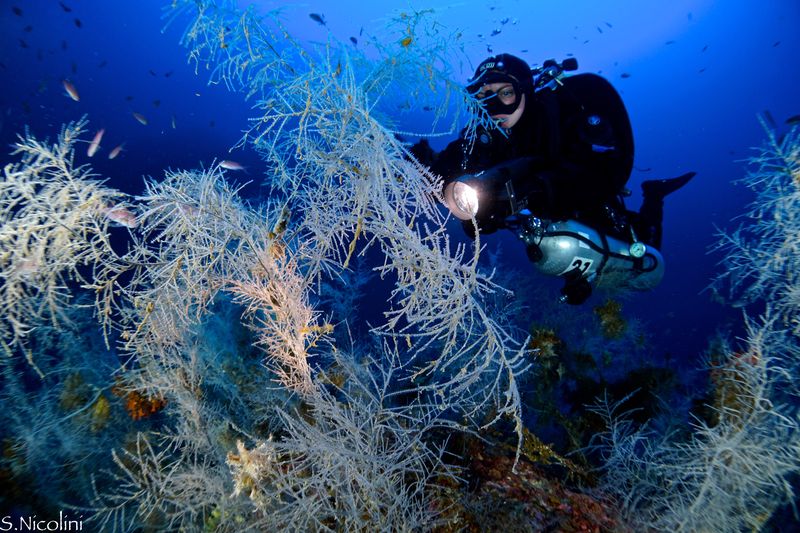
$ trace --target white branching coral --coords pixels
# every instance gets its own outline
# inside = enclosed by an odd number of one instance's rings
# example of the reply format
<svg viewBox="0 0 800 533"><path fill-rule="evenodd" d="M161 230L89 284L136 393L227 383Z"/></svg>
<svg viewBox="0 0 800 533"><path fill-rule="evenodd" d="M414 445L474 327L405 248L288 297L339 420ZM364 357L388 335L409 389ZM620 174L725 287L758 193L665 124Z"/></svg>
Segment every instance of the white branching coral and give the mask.
<svg viewBox="0 0 800 533"><path fill-rule="evenodd" d="M410 157L382 110L396 111L394 96L399 94L418 103L436 94L438 111L443 98L463 109L463 89L450 80L449 65L459 63L459 41L445 32L430 10L401 13L389 29L402 35L387 41L370 40L377 57L369 60L362 50L333 41L309 49L290 39L277 12L260 15L252 9L239 12L226 2L197 4L175 1L173 15L189 15L192 21L183 39L194 61L215 65L211 78L257 98L260 115L241 142L252 145L268 164L268 177L271 193L285 199L292 216L292 228L303 248L303 257L296 261L305 278L313 281L348 269L354 256L376 247L385 259L379 273L395 284L384 321L369 321L377 334L399 337L410 346L405 359L418 367L418 375L438 396L441 408L461 411L473 424L490 412L513 419L521 429L521 404L517 387L518 378L527 368L524 343L488 312L487 296L501 289L476 269L481 243L476 241L473 248L452 248L445 230L437 179ZM289 330L271 333L266 339L285 338ZM296 347L284 354L290 358L303 356ZM221 47L219 28L228 28ZM307 327L301 320L294 331ZM259 292L275 291L264 285Z"/></svg>
<svg viewBox="0 0 800 533"><path fill-rule="evenodd" d="M194 18L185 36L193 62L213 64L212 77L257 98L261 114L245 137L266 160L272 195L268 206L256 209L242 201L218 164L204 170L168 172L163 180L147 180L145 192L130 203L88 179L88 170L71 167L71 145L82 126L67 129L55 150L27 138L22 143L23 163L8 167L2 192L2 260L9 265L3 339L9 353L18 351L37 320L57 320L59 308L67 303L65 276L74 276L95 295L95 308L110 347L116 342L123 361L116 391L156 399L165 421L114 456L119 473L96 501L96 518L112 529L126 529L134 522L165 528L234 530L240 528L290 527L301 530L426 529L436 517L427 499L434 476L452 477L440 460L442 436L431 437L434 428L465 429L443 417L447 415L470 428L510 417L522 435L522 417L517 378L526 369L524 344L489 310L491 295L502 290L477 268L481 245L450 247L436 179L412 159L380 109L390 92L420 76L425 89L405 91L417 101L446 95L459 103L461 92L446 76L448 36L427 22L428 11L401 15L394 30L402 33L392 46L377 46L377 61L334 41L310 50L293 41L275 16L259 17L252 8L240 12L232 2L177 1L172 5ZM369 325L382 349L363 367L330 343L333 327L308 302L322 279L338 275L370 250L385 257L378 273L393 284L385 315L370 317ZM202 335L218 305L245 309L236 319L250 328L264 364L254 363L231 346L223 364ZM131 235L127 250L116 253L108 243L108 223L126 226ZM337 378L311 366L315 357L346 370ZM436 117L448 115L444 105Z"/></svg>
<svg viewBox="0 0 800 533"><path fill-rule="evenodd" d="M107 226L115 214L110 214L110 206L125 209L120 203L123 195L102 185L86 166L75 166L73 160L75 143L88 123L82 120L65 126L54 144L38 140L30 134L19 138L12 155L20 155L20 161L5 166L0 184L0 264L2 268L2 282L0 286L0 343L7 355L24 352L30 364L37 368L26 341L37 326L50 324L56 326L66 320L65 308L71 301L70 283L87 283L85 265L93 265L115 256L107 235Z"/></svg>
<svg viewBox="0 0 800 533"><path fill-rule="evenodd" d="M392 390L397 361L396 353L389 358L394 362L381 370L376 368L377 360L370 357L370 374L362 375L349 355L337 354L342 381L340 387L330 383L306 399L303 416L282 411L286 434L282 438L261 442L249 450L239 442L237 454L229 454L228 461L236 481L235 494L245 494L260 512L267 529L314 531L330 528L352 531L367 528L378 531L413 531L426 528L433 524L438 512L429 497L436 480L453 479L454 472L446 468L441 460L441 452L424 441L424 435L433 427L445 423L435 419L436 407L415 402L405 407L392 407L391 396L403 391Z"/></svg>
<svg viewBox="0 0 800 533"><path fill-rule="evenodd" d="M800 128L795 127L779 139L762 119L762 125L767 133L768 140L751 159L748 175L741 181L756 194L747 216L748 221L732 233L721 233L715 248L724 254L724 259L720 264L722 271L711 286L740 304L767 299L774 311L780 313L790 324L796 334L800 334L800 321L797 317L797 311L800 307Z"/></svg>
<svg viewBox="0 0 800 533"><path fill-rule="evenodd" d="M749 303L760 299L766 307L757 320L745 319L747 336L739 350L728 345L712 362L710 373L715 397L707 419L695 421L688 439L636 429L617 412L620 406L604 406L596 411L606 420L610 430L602 436L606 457L605 489L617 495L630 518L644 528L667 531L736 531L761 529L778 506L795 498L790 479L800 471L800 420L796 406L800 391L796 379L800 357L796 320L800 306L796 298L800 257L797 236L800 229L800 182L794 177L800 165L800 131L796 127L779 144L771 131L766 145L752 161L753 169L744 181L758 193L748 222L732 235L723 235L719 246L726 254L724 271L715 286L727 285L733 295Z"/></svg>

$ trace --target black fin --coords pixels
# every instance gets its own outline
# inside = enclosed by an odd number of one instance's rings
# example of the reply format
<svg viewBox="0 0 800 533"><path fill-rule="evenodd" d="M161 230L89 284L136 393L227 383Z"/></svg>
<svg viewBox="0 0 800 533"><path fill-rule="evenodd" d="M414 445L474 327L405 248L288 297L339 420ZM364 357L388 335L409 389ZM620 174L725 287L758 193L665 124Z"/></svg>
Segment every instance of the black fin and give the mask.
<svg viewBox="0 0 800 533"><path fill-rule="evenodd" d="M697 173L692 171L675 178L656 180L650 180L643 182L641 186L644 195L658 198L662 198L686 185Z"/></svg>

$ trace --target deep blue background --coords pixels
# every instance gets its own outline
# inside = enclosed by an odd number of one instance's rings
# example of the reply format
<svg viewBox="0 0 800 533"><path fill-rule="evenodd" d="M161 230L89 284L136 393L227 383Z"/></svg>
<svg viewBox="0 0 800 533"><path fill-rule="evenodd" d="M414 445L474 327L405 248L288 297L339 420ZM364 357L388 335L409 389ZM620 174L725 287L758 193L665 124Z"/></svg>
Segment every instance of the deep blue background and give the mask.
<svg viewBox="0 0 800 533"><path fill-rule="evenodd" d="M506 2L414 3L416 8L438 7L448 24L463 31L467 61L458 73L464 81L489 50L516 53L532 63L575 55L583 72L601 72L617 87L628 107L636 142L636 168L629 184L634 193L629 207L639 207L639 184L646 179L674 176L690 170L699 172L694 181L667 200L663 250L668 274L660 287L626 302L626 311L647 322L656 350L694 363L715 330L740 323L740 311L713 302L704 288L718 269L719 256L706 254L717 227L732 228L750 198L745 188L733 182L744 175L743 160L766 138L755 116L768 110L780 131L786 130L785 119L800 112L797 87L800 83L800 3L795 0L751 1L630 1ZM27 124L37 136L54 138L63 123L89 115L88 141L98 128L107 129L100 153L90 160L78 149L78 162L90 162L98 174L129 194L141 191L143 176L161 177L164 169L195 168L218 159L233 159L249 167L240 180L260 183L260 159L249 149L228 153L254 113L240 95L207 84L208 73L203 69L196 75L178 42L184 25L178 24L162 32L161 1L122 2L63 0L73 10L67 13L56 0L0 2L0 163L9 162L8 147ZM300 40L324 40L327 30L344 42L365 30L376 35L388 15L406 4L398 2L310 2L284 11L288 27ZM71 79L82 96L79 103L66 97L60 80ZM514 237L498 236L519 259L521 269L528 268ZM112 162L106 158L111 148L124 141L126 150ZM323 14L328 25L323 27L307 16L311 13ZM150 123L142 127L130 113L142 113ZM425 115L417 115L419 131L426 131ZM433 140L439 148L449 139Z"/></svg>

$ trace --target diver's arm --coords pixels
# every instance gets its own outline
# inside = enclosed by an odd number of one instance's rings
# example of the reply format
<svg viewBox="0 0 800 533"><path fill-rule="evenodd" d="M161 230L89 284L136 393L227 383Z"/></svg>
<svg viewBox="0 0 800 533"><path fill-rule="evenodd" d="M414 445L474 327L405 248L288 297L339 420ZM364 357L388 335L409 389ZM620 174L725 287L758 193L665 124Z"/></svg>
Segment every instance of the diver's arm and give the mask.
<svg viewBox="0 0 800 533"><path fill-rule="evenodd" d="M506 185L496 191L503 201L513 202L512 212L526 207L537 216L545 218L568 218L578 211L599 206L613 199L619 192L610 178L599 169L595 171L578 165L568 164L559 164L537 157L522 157L496 165L485 172L489 178Z"/></svg>
<svg viewBox="0 0 800 533"><path fill-rule="evenodd" d="M553 193L553 183L556 179L540 157L528 156L509 160L494 166L478 174L484 181L494 183L494 202L499 206L498 211L504 217L514 213L524 208L535 209L538 216L546 216L554 200Z"/></svg>
<svg viewBox="0 0 800 533"><path fill-rule="evenodd" d="M457 177L476 189L481 206L476 215L476 222L482 234L488 234L505 227L507 217L527 207L529 198L535 198L537 203L546 205L550 198L549 183L546 171L542 170L541 159L533 157L523 157L509 160L473 174L461 172ZM474 224L466 219L463 223L464 230L470 237L474 237ZM445 180L445 186L454 180Z"/></svg>
<svg viewBox="0 0 800 533"><path fill-rule="evenodd" d="M509 160L471 175L482 183L481 188L486 198L486 205L492 205L477 219L481 228L492 226L496 228L502 227L505 218L527 208L537 217L555 219L569 218L584 210L597 208L614 197L617 193L606 176L600 173L594 174L579 166L555 165L549 160L538 157L529 156Z"/></svg>

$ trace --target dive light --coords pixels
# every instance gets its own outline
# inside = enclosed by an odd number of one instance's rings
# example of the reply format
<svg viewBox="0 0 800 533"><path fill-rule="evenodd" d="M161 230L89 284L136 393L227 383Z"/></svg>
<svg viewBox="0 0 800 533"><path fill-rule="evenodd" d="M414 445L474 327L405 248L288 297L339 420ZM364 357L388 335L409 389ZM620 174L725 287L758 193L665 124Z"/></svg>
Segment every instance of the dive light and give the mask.
<svg viewBox="0 0 800 533"><path fill-rule="evenodd" d="M461 220L469 220L477 216L480 204L478 190L474 185L467 181L456 180L448 184L444 190L444 198L447 205L450 210L455 217Z"/></svg>

